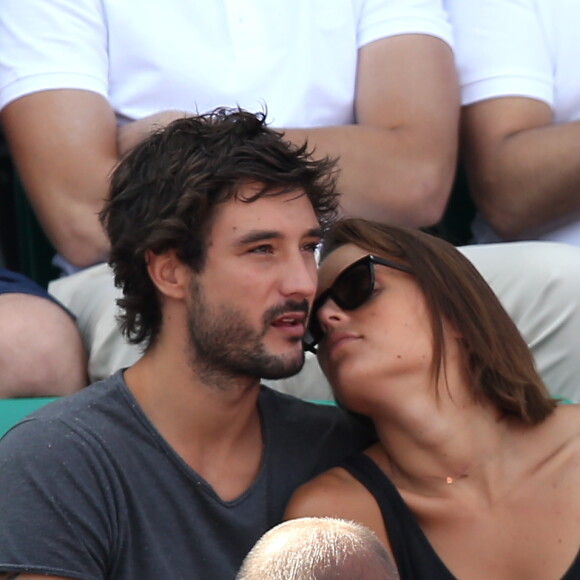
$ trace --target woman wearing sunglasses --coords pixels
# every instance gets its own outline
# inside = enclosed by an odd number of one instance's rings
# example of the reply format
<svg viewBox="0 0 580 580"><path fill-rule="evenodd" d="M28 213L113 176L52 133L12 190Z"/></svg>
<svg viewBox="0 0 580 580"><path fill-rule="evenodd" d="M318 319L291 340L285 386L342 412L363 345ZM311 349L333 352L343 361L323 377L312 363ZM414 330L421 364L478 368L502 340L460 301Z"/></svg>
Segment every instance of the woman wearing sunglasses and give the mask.
<svg viewBox="0 0 580 580"><path fill-rule="evenodd" d="M528 347L488 286L464 256L448 243L423 233L359 220L342 220L330 231L323 248L318 295L313 306L305 346L316 353L338 401L351 411L368 416L375 426L379 440L371 448L311 481L297 491L287 509L286 518L325 515L358 521L374 530L396 561L402 580L556 580L580 579L580 405L558 405L551 397L536 372Z"/></svg>

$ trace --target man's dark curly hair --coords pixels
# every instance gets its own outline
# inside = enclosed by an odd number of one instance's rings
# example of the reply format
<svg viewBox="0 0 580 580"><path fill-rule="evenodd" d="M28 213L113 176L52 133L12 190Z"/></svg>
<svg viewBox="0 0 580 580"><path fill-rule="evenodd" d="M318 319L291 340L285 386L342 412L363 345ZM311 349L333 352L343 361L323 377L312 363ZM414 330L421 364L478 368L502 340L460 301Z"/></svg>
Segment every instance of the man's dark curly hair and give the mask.
<svg viewBox="0 0 580 580"><path fill-rule="evenodd" d="M208 240L217 206L238 196L242 185L255 182L262 186L256 194L241 201L250 203L262 197L301 189L308 198L323 229L333 221L337 213L336 162L328 158L314 161L306 143L299 147L284 140L283 134L266 127L264 113L253 114L242 110L221 108L206 114L179 119L153 134L134 148L118 165L111 178L110 196L99 216L111 243L109 264L113 267L116 285L123 290L124 297L118 301L122 313L119 318L123 332L131 343L147 346L154 343L161 326L161 311L155 288L148 274L146 266L146 250L158 254L172 249L180 259L198 273L204 268Z"/></svg>

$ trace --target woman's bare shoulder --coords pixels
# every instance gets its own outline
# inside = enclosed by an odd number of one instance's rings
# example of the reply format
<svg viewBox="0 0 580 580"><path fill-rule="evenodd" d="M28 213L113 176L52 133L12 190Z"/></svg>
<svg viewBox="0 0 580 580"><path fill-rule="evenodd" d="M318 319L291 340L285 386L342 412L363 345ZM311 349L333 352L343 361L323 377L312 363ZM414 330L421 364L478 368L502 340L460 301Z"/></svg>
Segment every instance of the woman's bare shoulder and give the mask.
<svg viewBox="0 0 580 580"><path fill-rule="evenodd" d="M358 522L370 528L379 538L390 554L391 550L381 512L374 498L363 485L344 469L336 466L297 488L285 510L284 520L308 516L321 517L334 517Z"/></svg>
<svg viewBox="0 0 580 580"><path fill-rule="evenodd" d="M571 458L571 462L575 467L578 477L580 477L580 404L572 404L570 405L563 405L557 408L559 416L557 426L559 437L562 442L562 447L566 449Z"/></svg>
<svg viewBox="0 0 580 580"><path fill-rule="evenodd" d="M565 439L580 441L580 404L564 404L557 407L554 413L555 417L555 422L556 435Z"/></svg>
<svg viewBox="0 0 580 580"><path fill-rule="evenodd" d="M538 473L545 473L550 477L556 478L559 482L558 489L563 489L567 482L569 486L577 487L580 483L580 404L559 405L548 419L530 431L529 437L525 438L526 445L525 452L521 454L522 459L531 458L532 465L536 464Z"/></svg>
<svg viewBox="0 0 580 580"><path fill-rule="evenodd" d="M307 516L321 516L344 517L343 512L350 511L348 503L356 502L359 495L364 495L366 491L364 487L345 470L339 466L326 471L302 485L295 491L286 509L285 519Z"/></svg>

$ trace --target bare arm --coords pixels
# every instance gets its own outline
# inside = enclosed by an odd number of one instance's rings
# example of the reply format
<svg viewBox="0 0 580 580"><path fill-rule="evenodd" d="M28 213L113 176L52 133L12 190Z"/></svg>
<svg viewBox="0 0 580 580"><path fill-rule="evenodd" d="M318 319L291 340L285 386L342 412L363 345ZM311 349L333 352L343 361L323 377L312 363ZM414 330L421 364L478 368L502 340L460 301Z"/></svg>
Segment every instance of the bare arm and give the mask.
<svg viewBox="0 0 580 580"><path fill-rule="evenodd" d="M385 546L392 558L393 555L381 513L374 499L366 489L348 473L340 468L333 468L303 485L294 493L286 507L283 519L286 520L309 516L318 517L334 517L357 522L363 524L373 531Z"/></svg>
<svg viewBox="0 0 580 580"><path fill-rule="evenodd" d="M404 35L374 42L360 50L356 105L357 125L286 131L287 137L300 144L307 138L319 155L341 156L343 207L345 213L414 226L429 225L438 221L446 203L455 165L457 118L458 112L456 80L451 51L441 40L425 35ZM105 260L108 253L108 243L97 218L108 192L108 179L120 156L155 129L184 114L178 111L165 111L130 124L117 131L114 114L105 98L89 91L63 89L35 93L14 101L3 110L1 120L18 170L35 211L53 245L69 262L82 267Z"/></svg>
<svg viewBox="0 0 580 580"><path fill-rule="evenodd" d="M518 97L504 97L484 101L465 107L462 120L462 143L473 196L478 208L494 229L503 237L510 240L538 235L544 228L580 218L580 121L560 124L552 124L552 113L549 105L537 100Z"/></svg>
<svg viewBox="0 0 580 580"><path fill-rule="evenodd" d="M85 266L107 259L108 243L96 217L107 194L107 179L117 160L116 127L114 115L106 100L95 93L77 90L55 90L36 93L21 98L11 103L3 110L1 119L15 164L32 205L51 242L64 257L76 266Z"/></svg>
<svg viewBox="0 0 580 580"><path fill-rule="evenodd" d="M340 186L344 196L341 202L344 213L416 227L434 224L440 219L448 197L455 170L459 109L458 88L452 52L444 42L432 36L407 34L372 42L359 51L355 112L357 124L304 129L281 129L291 141L301 145L306 138L317 156L340 157ZM120 143L123 150L130 148L150 133L152 126L148 118L129 125L121 130ZM185 113L177 111L167 111L153 120L163 125Z"/></svg>
<svg viewBox="0 0 580 580"><path fill-rule="evenodd" d="M77 266L84 267L107 259L109 245L97 217L108 194L108 179L120 156L159 125L164 125L184 113L173 111L164 112L132 123L118 131L114 114L107 100L95 93L81 90L51 90L35 93L18 99L7 106L2 112L1 119L12 155L25 189L39 220L53 245L68 261Z"/></svg>
<svg viewBox="0 0 580 580"><path fill-rule="evenodd" d="M356 104L356 125L285 131L286 135L295 142L302 142L306 137L319 155L340 156L342 203L344 213L414 227L431 225L439 220L447 201L455 169L459 109L457 82L452 53L447 45L436 37L406 34L376 41L359 50Z"/></svg>

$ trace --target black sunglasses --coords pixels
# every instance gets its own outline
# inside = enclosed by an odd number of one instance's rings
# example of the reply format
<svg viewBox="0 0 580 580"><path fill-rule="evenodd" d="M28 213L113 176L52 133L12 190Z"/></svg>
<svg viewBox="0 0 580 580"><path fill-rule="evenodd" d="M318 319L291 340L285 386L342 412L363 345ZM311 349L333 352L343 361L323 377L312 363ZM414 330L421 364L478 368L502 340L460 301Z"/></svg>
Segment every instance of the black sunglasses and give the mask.
<svg viewBox="0 0 580 580"><path fill-rule="evenodd" d="M381 258L374 255L367 255L351 264L340 273L329 288L320 294L313 303L307 328L303 341L304 349L316 353L316 346L322 338L324 334L317 315L318 311L330 297L341 309L349 311L359 308L372 296L375 282L374 265L378 264L408 273L412 273L411 269L406 265Z"/></svg>

